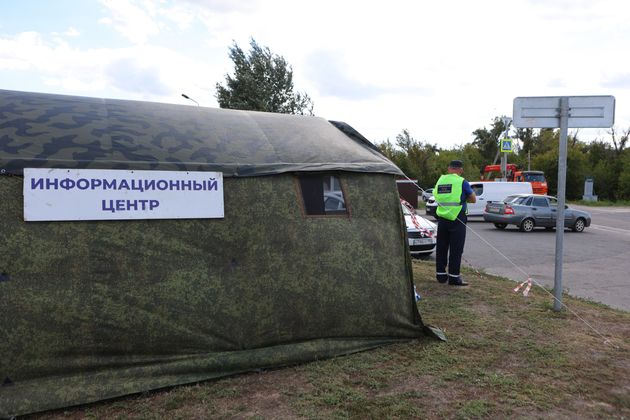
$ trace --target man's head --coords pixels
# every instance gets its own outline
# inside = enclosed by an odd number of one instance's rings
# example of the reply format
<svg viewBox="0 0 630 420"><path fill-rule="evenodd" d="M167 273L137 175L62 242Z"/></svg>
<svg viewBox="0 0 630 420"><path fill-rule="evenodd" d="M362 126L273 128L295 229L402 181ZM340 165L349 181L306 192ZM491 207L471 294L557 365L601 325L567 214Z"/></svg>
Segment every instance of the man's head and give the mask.
<svg viewBox="0 0 630 420"><path fill-rule="evenodd" d="M448 169L448 173L452 173L460 175L464 174L463 173L463 162L460 160L452 160L449 164Z"/></svg>

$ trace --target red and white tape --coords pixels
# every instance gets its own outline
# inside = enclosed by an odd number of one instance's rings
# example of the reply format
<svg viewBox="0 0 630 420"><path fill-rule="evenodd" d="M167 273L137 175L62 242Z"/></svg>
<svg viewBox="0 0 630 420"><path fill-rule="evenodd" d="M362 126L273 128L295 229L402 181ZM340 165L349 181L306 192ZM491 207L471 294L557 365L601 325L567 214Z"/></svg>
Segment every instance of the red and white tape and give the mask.
<svg viewBox="0 0 630 420"><path fill-rule="evenodd" d="M532 282L531 278L528 278L527 280L521 283L515 288L513 290L516 294L523 286L527 286L523 289L522 295L526 297L528 296L532 286Z"/></svg>

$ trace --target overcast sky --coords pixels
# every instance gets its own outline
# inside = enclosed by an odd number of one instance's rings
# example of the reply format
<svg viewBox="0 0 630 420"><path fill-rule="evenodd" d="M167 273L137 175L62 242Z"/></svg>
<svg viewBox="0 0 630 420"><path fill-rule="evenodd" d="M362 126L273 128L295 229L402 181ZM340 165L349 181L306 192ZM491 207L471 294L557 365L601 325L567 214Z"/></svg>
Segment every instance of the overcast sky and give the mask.
<svg viewBox="0 0 630 420"><path fill-rule="evenodd" d="M0 89L176 103L195 106L180 95L184 92L203 106L216 107L215 84L233 71L227 48L235 41L247 51L250 37L283 57L293 66L295 88L312 96L316 116L346 122L374 142L392 139L405 128L416 138L448 148L472 141L474 129L490 125L494 116L511 115L513 100L516 96L615 95L617 129L630 128L630 2L609 0L516 0L390 1L216 0L0 0ZM580 129L580 139L608 138L606 129Z"/></svg>

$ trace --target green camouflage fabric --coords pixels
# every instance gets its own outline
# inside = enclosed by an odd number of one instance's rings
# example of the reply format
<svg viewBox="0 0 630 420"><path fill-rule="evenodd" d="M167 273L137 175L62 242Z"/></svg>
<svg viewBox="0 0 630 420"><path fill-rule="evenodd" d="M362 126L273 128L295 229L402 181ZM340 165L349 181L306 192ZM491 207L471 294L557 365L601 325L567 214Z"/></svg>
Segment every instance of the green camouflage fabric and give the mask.
<svg viewBox="0 0 630 420"><path fill-rule="evenodd" d="M331 122L317 117L209 108L146 102L90 98L0 90L0 173L21 174L24 168L70 168L205 171L222 171L225 177L254 176L300 171L346 171L403 174L398 168L381 154L371 143L345 123Z"/></svg>
<svg viewBox="0 0 630 420"><path fill-rule="evenodd" d="M0 320L0 418L79 404L180 384L189 383L261 368L281 366L341 355L422 336L424 327L414 299L411 265L394 175L338 172L346 197L349 216L303 216L297 179L293 174L225 178L225 219L52 222L23 222L22 176L0 176Z"/></svg>

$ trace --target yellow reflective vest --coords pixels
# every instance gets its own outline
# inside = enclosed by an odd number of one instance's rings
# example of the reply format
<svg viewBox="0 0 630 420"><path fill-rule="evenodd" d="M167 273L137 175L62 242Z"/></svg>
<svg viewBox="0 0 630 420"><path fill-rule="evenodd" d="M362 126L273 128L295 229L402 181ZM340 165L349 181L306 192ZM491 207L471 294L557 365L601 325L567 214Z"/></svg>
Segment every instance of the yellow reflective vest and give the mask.
<svg viewBox="0 0 630 420"><path fill-rule="evenodd" d="M461 203L462 190L464 178L456 174L445 174L440 177L435 186L433 192L436 202L438 206L436 212L438 216L452 221L456 219L463 207Z"/></svg>

